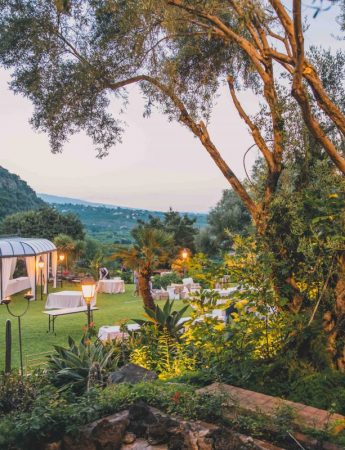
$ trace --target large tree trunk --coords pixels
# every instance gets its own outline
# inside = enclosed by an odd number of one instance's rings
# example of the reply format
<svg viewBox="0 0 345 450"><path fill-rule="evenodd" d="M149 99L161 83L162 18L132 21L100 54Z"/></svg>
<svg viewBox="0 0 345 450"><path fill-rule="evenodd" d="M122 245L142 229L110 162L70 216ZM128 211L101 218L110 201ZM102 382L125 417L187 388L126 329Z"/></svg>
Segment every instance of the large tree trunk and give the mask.
<svg viewBox="0 0 345 450"><path fill-rule="evenodd" d="M145 308L150 308L148 309L154 310L155 308L155 304L151 293L150 284L150 273L149 275L146 271L144 272L139 272L138 280L139 284L139 292L142 297Z"/></svg>

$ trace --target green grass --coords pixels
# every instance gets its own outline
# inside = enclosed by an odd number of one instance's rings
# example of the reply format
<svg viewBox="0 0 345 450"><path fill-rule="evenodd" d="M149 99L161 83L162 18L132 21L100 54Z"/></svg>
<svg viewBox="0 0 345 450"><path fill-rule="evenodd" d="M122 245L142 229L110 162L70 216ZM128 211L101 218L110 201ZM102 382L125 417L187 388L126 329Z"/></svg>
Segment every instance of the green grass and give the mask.
<svg viewBox="0 0 345 450"><path fill-rule="evenodd" d="M55 322L55 329L56 335L47 333L48 325L48 316L42 313L45 307L46 295L41 302L38 295L38 300L30 302L29 310L22 319L22 338L23 344L24 364L27 357L31 359L30 355L35 355L39 353L53 351L53 345L66 345L68 335L79 341L83 332L83 328L86 324L86 315L81 314L70 315L58 317ZM134 296L134 285L126 285L126 292L123 294L97 294L97 306L99 310L94 312L94 321L97 328L104 325L113 325L117 324L124 319L132 319L143 318L144 313L142 299L139 297ZM5 350L5 324L7 319L10 319L12 323L12 367L19 367L19 356L18 333L17 319L13 317L8 313L5 305L0 305L0 370L4 368ZM18 294L12 297L11 308L16 314L24 309L27 301L23 299L22 294ZM80 287L72 284L64 283L63 288L58 288L54 290L50 287L50 291L73 290L80 290ZM175 309L179 309L183 306L182 301L175 301Z"/></svg>

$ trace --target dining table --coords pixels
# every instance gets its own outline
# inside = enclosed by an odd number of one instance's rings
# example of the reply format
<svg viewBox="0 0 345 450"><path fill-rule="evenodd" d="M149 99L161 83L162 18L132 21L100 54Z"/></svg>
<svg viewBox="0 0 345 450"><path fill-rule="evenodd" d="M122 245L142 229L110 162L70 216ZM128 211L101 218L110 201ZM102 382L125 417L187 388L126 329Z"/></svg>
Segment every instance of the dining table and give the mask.
<svg viewBox="0 0 345 450"><path fill-rule="evenodd" d="M55 292L48 295L45 307L46 310L52 309L73 308L84 306L86 305L81 291L62 291L58 292ZM95 297L91 304L94 305L95 303Z"/></svg>
<svg viewBox="0 0 345 450"><path fill-rule="evenodd" d="M123 280L109 279L105 279L103 280L99 280L98 285L98 292L101 293L116 294L125 292L125 284Z"/></svg>

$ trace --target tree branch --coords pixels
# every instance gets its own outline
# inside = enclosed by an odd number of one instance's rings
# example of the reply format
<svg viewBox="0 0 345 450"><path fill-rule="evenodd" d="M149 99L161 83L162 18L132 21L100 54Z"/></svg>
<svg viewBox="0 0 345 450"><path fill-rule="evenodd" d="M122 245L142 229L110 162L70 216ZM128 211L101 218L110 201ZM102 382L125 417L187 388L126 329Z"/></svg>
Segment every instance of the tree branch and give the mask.
<svg viewBox="0 0 345 450"><path fill-rule="evenodd" d="M275 170L275 162L273 156L260 132L259 128L254 124L248 115L247 115L239 101L236 95L234 87L233 78L229 76L227 79L230 92L233 102L238 112L241 117L249 127L254 140L264 157L270 170L273 171Z"/></svg>

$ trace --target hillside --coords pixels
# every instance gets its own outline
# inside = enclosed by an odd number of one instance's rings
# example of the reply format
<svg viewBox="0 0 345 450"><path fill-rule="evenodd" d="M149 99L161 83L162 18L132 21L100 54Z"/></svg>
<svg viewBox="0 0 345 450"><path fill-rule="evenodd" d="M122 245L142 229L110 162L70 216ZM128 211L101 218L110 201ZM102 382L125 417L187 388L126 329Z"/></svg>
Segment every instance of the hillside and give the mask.
<svg viewBox="0 0 345 450"><path fill-rule="evenodd" d="M157 217L164 218L164 213L162 212L112 206L94 206L82 204L64 203L66 204L53 203L53 206L59 211L64 213L71 212L77 215L80 219L89 235L103 242L131 243L132 238L130 233L133 227L137 224L137 220L147 221L150 215ZM188 213L188 216L197 219L196 226L200 228L206 226L207 214Z"/></svg>
<svg viewBox="0 0 345 450"><path fill-rule="evenodd" d="M10 172L1 166L0 167L0 221L6 216L17 212L35 209L44 206L45 202L37 196L34 190L24 181L18 176Z"/></svg>

